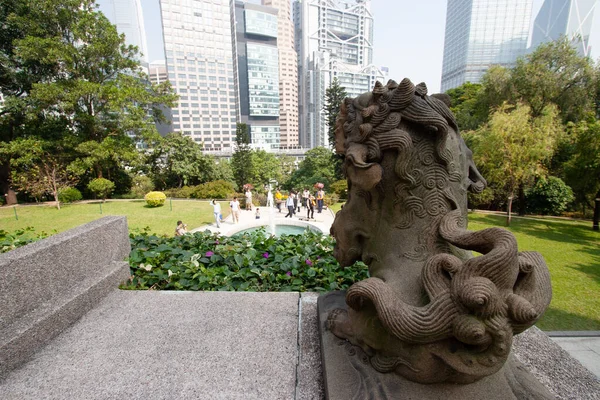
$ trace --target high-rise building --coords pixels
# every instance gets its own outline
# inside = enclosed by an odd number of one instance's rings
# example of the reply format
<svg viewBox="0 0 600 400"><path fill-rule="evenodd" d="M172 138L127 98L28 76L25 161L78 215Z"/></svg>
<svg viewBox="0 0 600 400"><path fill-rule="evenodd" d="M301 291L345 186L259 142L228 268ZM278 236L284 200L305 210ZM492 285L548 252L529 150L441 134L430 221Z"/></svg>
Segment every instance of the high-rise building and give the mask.
<svg viewBox="0 0 600 400"><path fill-rule="evenodd" d="M166 60L157 60L150 63L148 67L148 77L151 83L157 85L165 82L168 80L168 76L166 64ZM170 108L162 106L160 108L167 122L157 122L156 127L159 133L164 136L172 131L172 112Z"/></svg>
<svg viewBox="0 0 600 400"><path fill-rule="evenodd" d="M178 105L173 110L173 130L191 138L195 141L202 144L205 151L232 151L239 113L238 106L238 95L234 81L235 71L233 61L233 43L232 38L235 28L233 21L232 3L227 0L160 0L161 12L168 78L179 97Z"/></svg>
<svg viewBox="0 0 600 400"><path fill-rule="evenodd" d="M248 125L252 147L272 151L278 149L280 145L280 98L278 36L278 10L270 7L237 1L235 5L236 53L235 63L237 67L237 86L239 91L241 122Z"/></svg>
<svg viewBox="0 0 600 400"><path fill-rule="evenodd" d="M280 114L279 118L280 124L281 147L296 147L299 143L298 100L298 57L294 43L294 27L292 21L290 0L262 0L263 5L272 7L278 10L278 24L277 28L278 32L277 44L279 56L279 84L280 106Z"/></svg>
<svg viewBox="0 0 600 400"><path fill-rule="evenodd" d="M572 40L580 55L585 56L590 56L591 49L589 43L597 0L545 0L534 22L531 48L534 49L541 43L557 40L562 36L566 36Z"/></svg>
<svg viewBox="0 0 600 400"><path fill-rule="evenodd" d="M328 146L327 123L323 109L326 90L336 76L349 96L355 96L372 89L376 80L383 80L384 76L376 66L372 65L373 49L373 17L371 13L369 0L297 0L294 4L294 21L296 33L295 45L299 56L298 70L299 76L300 145L307 147Z"/></svg>
<svg viewBox="0 0 600 400"><path fill-rule="evenodd" d="M107 17L112 24L116 25L118 32L124 34L126 39L127 44L137 46L141 54L140 61L146 64L148 63L148 48L146 40L146 35L142 10L140 0L98 0L95 2L99 5L99 10Z"/></svg>
<svg viewBox="0 0 600 400"><path fill-rule="evenodd" d="M148 74L149 80L154 84L159 84L168 81L168 76L166 64L166 60L156 60L149 63Z"/></svg>
<svg viewBox="0 0 600 400"><path fill-rule="evenodd" d="M501 65L507 67L512 67L517 59L526 53L531 18L532 0L448 0L447 9L441 88L442 92L458 86L468 81L474 83L478 82L491 65Z"/></svg>

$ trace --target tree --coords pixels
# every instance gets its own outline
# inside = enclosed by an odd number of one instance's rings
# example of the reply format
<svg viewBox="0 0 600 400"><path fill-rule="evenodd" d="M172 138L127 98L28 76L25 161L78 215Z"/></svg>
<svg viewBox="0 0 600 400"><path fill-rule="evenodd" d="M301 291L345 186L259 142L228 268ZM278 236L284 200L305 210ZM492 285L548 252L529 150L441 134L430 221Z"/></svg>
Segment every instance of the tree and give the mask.
<svg viewBox="0 0 600 400"><path fill-rule="evenodd" d="M9 159L12 172L12 181L15 186L38 199L47 193L51 194L55 201L56 207L60 210L59 193L61 188L75 184L77 180L67 169L67 164L64 159L61 147L56 143L33 138L19 138L7 143L0 143L0 158Z"/></svg>
<svg viewBox="0 0 600 400"><path fill-rule="evenodd" d="M107 179L103 178L97 178L89 182L87 186L90 191L94 193L95 196L102 198L103 203L109 195L113 192L115 186L114 183Z"/></svg>
<svg viewBox="0 0 600 400"><path fill-rule="evenodd" d="M323 110L327 120L329 145L331 149L335 149L336 144L335 129L337 116L340 110L342 104L347 95L344 87L340 86L338 79L334 78L330 85L326 90L325 98L325 102ZM334 152L331 156L331 161L334 165L335 174L337 179L342 179L343 177L342 167L343 161L343 156L339 155Z"/></svg>
<svg viewBox="0 0 600 400"><path fill-rule="evenodd" d="M335 130L336 120L342 104L347 95L344 87L340 86L338 79L334 78L330 85L326 90L325 97L325 103L323 109L327 121L329 144L332 149L335 149Z"/></svg>
<svg viewBox="0 0 600 400"><path fill-rule="evenodd" d="M273 153L269 153L264 150L260 150L256 149L251 154L251 167L249 179L247 183L252 183L259 187L269 182L269 180L274 179L281 183L283 176L280 167L279 161Z"/></svg>
<svg viewBox="0 0 600 400"><path fill-rule="evenodd" d="M250 145L250 138L247 124L242 123L238 123L236 129L236 135L234 151L231 160L231 165L233 172L235 181L240 190L243 186L243 185L249 182L252 159L252 151Z"/></svg>
<svg viewBox="0 0 600 400"><path fill-rule="evenodd" d="M0 4L1 47L0 88L6 98L6 105L0 113L0 141L9 142L20 137L38 137L43 140L62 140L65 152L73 161L79 156L86 158L91 155L74 150L84 143L95 142L79 149L92 149L94 155L98 155L98 145L106 148L104 141L110 137L121 143L109 152L127 152L134 147L132 141L127 145L119 138L129 135L148 140L157 134L153 121L164 119L160 110L161 105L172 106L176 98L169 85L151 85L139 69L136 47L125 45L125 39L96 8L94 0L16 0ZM6 192L10 193L10 159L4 159L0 166L0 185Z"/></svg>
<svg viewBox="0 0 600 400"><path fill-rule="evenodd" d="M487 120L488 108L484 106L480 100L480 95L482 88L481 84L467 82L460 86L449 90L445 93L450 96L451 102L451 110L455 116L459 127L463 131L476 129Z"/></svg>
<svg viewBox="0 0 600 400"><path fill-rule="evenodd" d="M155 180L163 188L176 186L180 188L184 185L195 185L215 179L214 166L214 160L210 157L203 154L202 147L192 140L190 137L184 136L179 133L171 133L160 140L149 154L149 163L153 164L152 170Z"/></svg>
<svg viewBox="0 0 600 400"><path fill-rule="evenodd" d="M507 191L507 225L510 225L512 202L516 193L523 194L519 197L524 199L524 190L526 186L532 183L535 177L544 176L545 172L544 162L550 158L554 151L558 137L562 131L556 108L552 106L546 107L540 116L533 118L529 107L520 103L515 106L503 105L497 111L493 113L488 123L470 135L475 161L485 173L486 178L491 182L503 186ZM521 199L520 206L523 210L524 200Z"/></svg>
<svg viewBox="0 0 600 400"><path fill-rule="evenodd" d="M593 225L593 230L599 230L600 214L600 121L596 120L583 121L573 127L571 134L574 139L574 155L566 164L565 171L567 182L572 188L577 199L583 207L584 215L586 206L594 208Z"/></svg>
<svg viewBox="0 0 600 400"><path fill-rule="evenodd" d="M585 117L588 112L592 111L594 106L595 74L591 59L579 55L568 38L564 38L538 46L534 52L518 60L516 65L512 71L512 80L518 100L523 102L529 106L534 117L540 116L548 105L553 104L557 106L564 121L578 121Z"/></svg>
<svg viewBox="0 0 600 400"><path fill-rule="evenodd" d="M331 157L332 151L324 147L316 147L306 152L304 160L300 163L299 167L292 175L288 184L289 188L312 187L315 183L320 182L324 184L327 191L330 184L336 180L334 166L331 161Z"/></svg>

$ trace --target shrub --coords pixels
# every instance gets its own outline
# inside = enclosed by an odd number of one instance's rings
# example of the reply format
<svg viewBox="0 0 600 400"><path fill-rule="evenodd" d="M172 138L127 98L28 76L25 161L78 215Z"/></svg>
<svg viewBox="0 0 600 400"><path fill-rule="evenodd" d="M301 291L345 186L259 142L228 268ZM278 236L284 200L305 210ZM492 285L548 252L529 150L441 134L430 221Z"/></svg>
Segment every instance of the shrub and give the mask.
<svg viewBox="0 0 600 400"><path fill-rule="evenodd" d="M336 194L326 194L324 197L324 204L328 206L330 206L337 203L339 200L339 196Z"/></svg>
<svg viewBox="0 0 600 400"><path fill-rule="evenodd" d="M139 175L132 178L132 184L131 193L135 195L135 198L143 198L146 193L153 191L155 187L153 182L148 176Z"/></svg>
<svg viewBox="0 0 600 400"><path fill-rule="evenodd" d="M196 186L192 196L193 198L202 199L225 199L231 197L235 192L233 184L229 182L222 180L216 180L218 181L207 182Z"/></svg>
<svg viewBox="0 0 600 400"><path fill-rule="evenodd" d="M175 188L169 189L165 192L166 196L173 198L192 198L194 193L196 189L196 187L184 186L180 188Z"/></svg>
<svg viewBox="0 0 600 400"><path fill-rule="evenodd" d="M346 180L340 180L333 182L330 186L330 191L338 196L338 198L347 198L347 191L348 187L347 182Z"/></svg>
<svg viewBox="0 0 600 400"><path fill-rule="evenodd" d="M113 182L104 178L97 178L90 182L87 186L90 191L94 193L96 197L102 198L104 200L111 194L115 186Z"/></svg>
<svg viewBox="0 0 600 400"><path fill-rule="evenodd" d="M168 238L163 238L146 234L131 236L132 249L129 262L133 278L124 289L198 290L267 291L316 291L343 290L358 281L368 278L368 270L365 264L358 262L349 267L342 268L332 255L334 240L331 236L308 231L301 235L268 237L264 229L234 237L224 237L208 231Z"/></svg>
<svg viewBox="0 0 600 400"><path fill-rule="evenodd" d="M66 188L61 188L58 192L58 198L60 202L67 203L71 203L71 202L80 200L83 198L81 193L78 189L71 187L64 187Z"/></svg>
<svg viewBox="0 0 600 400"><path fill-rule="evenodd" d="M45 238L49 236L46 232L42 232L37 234L34 233L34 228L30 226L17 230L13 232L8 232L0 229L0 253L7 252L16 248L24 246L32 242ZM56 231L53 231L52 234L56 233Z"/></svg>
<svg viewBox="0 0 600 400"><path fill-rule="evenodd" d="M165 194L161 192L160 192L155 191L147 193L144 197L144 198L149 207L158 207L163 206L166 200L166 196Z"/></svg>
<svg viewBox="0 0 600 400"><path fill-rule="evenodd" d="M559 215L566 210L568 204L574 200L573 190L559 178L551 176L548 177L539 179L534 186L534 187L526 192L526 198L527 210L530 212L545 215Z"/></svg>

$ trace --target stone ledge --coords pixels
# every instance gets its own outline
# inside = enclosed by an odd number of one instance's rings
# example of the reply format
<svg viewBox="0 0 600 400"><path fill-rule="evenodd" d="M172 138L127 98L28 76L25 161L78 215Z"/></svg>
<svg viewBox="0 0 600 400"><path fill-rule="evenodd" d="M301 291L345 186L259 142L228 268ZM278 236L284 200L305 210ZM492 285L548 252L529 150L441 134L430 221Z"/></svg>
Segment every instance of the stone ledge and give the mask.
<svg viewBox="0 0 600 400"><path fill-rule="evenodd" d="M128 256L130 249L127 226L125 217L106 217L0 255L0 350L0 380L12 369L16 368L32 356L35 352L92 308L109 292L115 289L130 276L128 263L123 260Z"/></svg>

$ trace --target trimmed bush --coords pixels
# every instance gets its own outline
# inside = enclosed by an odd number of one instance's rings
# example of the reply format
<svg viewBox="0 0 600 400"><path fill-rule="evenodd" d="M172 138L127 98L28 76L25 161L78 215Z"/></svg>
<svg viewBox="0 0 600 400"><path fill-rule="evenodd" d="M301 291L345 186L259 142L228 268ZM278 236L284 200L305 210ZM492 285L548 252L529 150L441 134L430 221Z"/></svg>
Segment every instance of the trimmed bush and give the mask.
<svg viewBox="0 0 600 400"><path fill-rule="evenodd" d="M81 193L78 189L71 187L64 187L66 188L61 188L58 192L58 198L60 202L65 203L70 203L72 202L81 200L83 198Z"/></svg>
<svg viewBox="0 0 600 400"><path fill-rule="evenodd" d="M196 187L192 186L193 187L188 186L184 186L180 188L174 188L166 190L165 193L168 197L175 198L192 198L194 193L196 189Z"/></svg>
<svg viewBox="0 0 600 400"><path fill-rule="evenodd" d="M329 207L330 206L337 203L339 200L339 196L336 194L326 194L324 197L324 204Z"/></svg>
<svg viewBox="0 0 600 400"><path fill-rule="evenodd" d="M202 199L225 199L231 197L235 192L233 184L229 182L222 180L216 180L218 181L207 182L196 186L194 191L192 195L193 198Z"/></svg>
<svg viewBox="0 0 600 400"><path fill-rule="evenodd" d="M534 187L526 192L526 203L528 212L545 215L559 215L567 209L568 204L574 200L573 190L559 178L552 176L539 179L534 186Z"/></svg>
<svg viewBox="0 0 600 400"><path fill-rule="evenodd" d="M166 200L166 196L165 194L161 192L160 192L155 191L147 193L144 197L144 198L149 207L158 207L163 206Z"/></svg>
<svg viewBox="0 0 600 400"><path fill-rule="evenodd" d="M96 197L102 198L104 200L111 194L115 186L113 182L104 178L97 178L90 182L87 186L90 191L94 193Z"/></svg>
<svg viewBox="0 0 600 400"><path fill-rule="evenodd" d="M330 186L330 192L337 195L339 199L340 198L346 198L347 196L347 191L348 187L347 182L346 180L340 180L333 182Z"/></svg>

